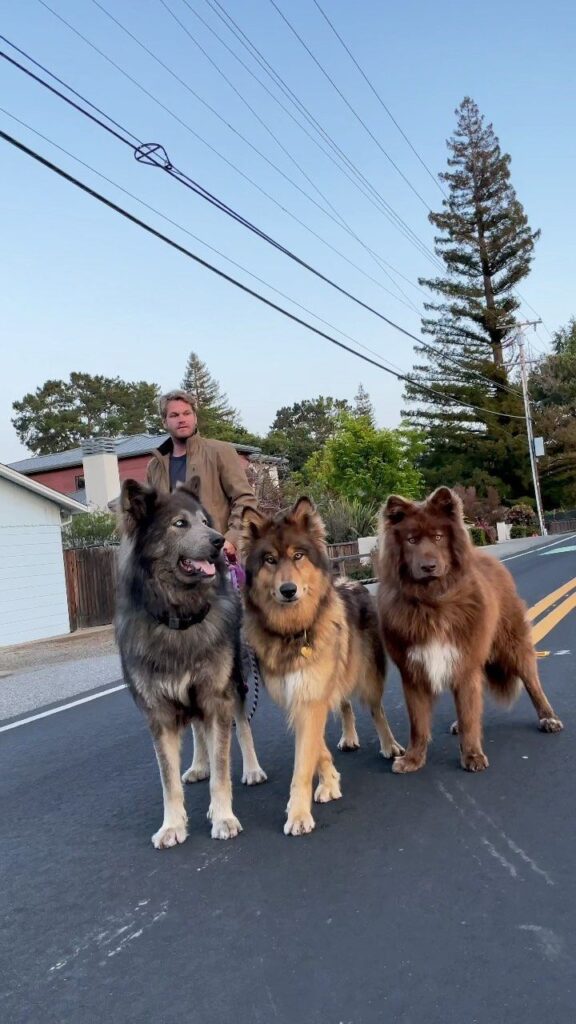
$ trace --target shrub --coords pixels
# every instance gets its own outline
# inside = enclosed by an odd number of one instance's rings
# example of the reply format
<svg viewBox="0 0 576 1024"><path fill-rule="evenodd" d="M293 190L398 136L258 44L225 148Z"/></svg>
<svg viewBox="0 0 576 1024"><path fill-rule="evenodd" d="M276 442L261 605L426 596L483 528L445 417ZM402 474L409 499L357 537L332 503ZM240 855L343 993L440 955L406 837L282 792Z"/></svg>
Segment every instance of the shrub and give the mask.
<svg viewBox="0 0 576 1024"><path fill-rule="evenodd" d="M116 521L114 516L106 512L87 512L72 516L71 522L63 529L63 546L68 549L73 548L119 544L119 538L116 527Z"/></svg>
<svg viewBox="0 0 576 1024"><path fill-rule="evenodd" d="M506 513L505 518L505 522L512 525L520 525L526 527L533 527L535 523L535 519L533 509L527 504L519 503L512 506Z"/></svg>
<svg viewBox="0 0 576 1024"><path fill-rule="evenodd" d="M511 539L516 539L523 538L529 536L531 531L527 526L518 523L511 526L510 535Z"/></svg>
<svg viewBox="0 0 576 1024"><path fill-rule="evenodd" d="M487 544L487 540L485 530L481 527L477 526L473 526L469 528L470 536L474 545L477 546L484 546Z"/></svg>

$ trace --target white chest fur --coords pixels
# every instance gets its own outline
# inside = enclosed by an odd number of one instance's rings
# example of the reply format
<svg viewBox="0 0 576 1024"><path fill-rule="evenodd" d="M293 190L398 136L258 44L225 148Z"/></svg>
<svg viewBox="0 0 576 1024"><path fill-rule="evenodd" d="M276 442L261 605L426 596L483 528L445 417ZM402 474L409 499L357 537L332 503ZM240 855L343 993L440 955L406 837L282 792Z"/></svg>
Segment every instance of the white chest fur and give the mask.
<svg viewBox="0 0 576 1024"><path fill-rule="evenodd" d="M440 693L451 684L455 666L459 658L459 651L453 645L436 641L427 644L412 647L408 655L410 660L419 664L423 667L433 692Z"/></svg>
<svg viewBox="0 0 576 1024"><path fill-rule="evenodd" d="M289 710L296 701L307 698L309 688L307 681L305 670L298 670L282 676L267 676L265 680L266 685L273 699L282 706Z"/></svg>

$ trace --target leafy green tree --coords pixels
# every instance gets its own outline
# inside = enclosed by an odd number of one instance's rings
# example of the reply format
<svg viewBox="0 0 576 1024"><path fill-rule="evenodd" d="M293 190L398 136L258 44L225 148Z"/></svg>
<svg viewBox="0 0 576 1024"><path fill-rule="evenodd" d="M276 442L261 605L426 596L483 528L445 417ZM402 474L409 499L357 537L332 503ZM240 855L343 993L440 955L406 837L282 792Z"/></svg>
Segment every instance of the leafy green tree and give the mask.
<svg viewBox="0 0 576 1024"><path fill-rule="evenodd" d="M292 471L299 471L313 453L319 450L327 440L333 436L337 428L341 413L352 411L347 400L320 396L318 398L297 402L290 406L283 407L278 410L267 437L263 443L263 448L266 452L286 458Z"/></svg>
<svg viewBox="0 0 576 1024"><path fill-rule="evenodd" d="M120 379L72 372L68 380L48 380L34 392L13 403L15 415L12 422L20 440L34 454L41 455L53 453L77 446L89 437L130 435L140 433L158 433L163 430L157 407L158 397L157 385L145 382L127 382Z"/></svg>
<svg viewBox="0 0 576 1024"><path fill-rule="evenodd" d="M510 180L510 157L502 152L491 124L486 124L475 102L466 97L457 111L457 128L448 142L448 170L440 175L448 191L441 213L430 213L430 220L440 233L435 238L435 250L445 269L442 275L420 281L438 298L425 304L422 332L430 337L426 346L414 346L419 358L411 377L437 392L430 395L408 384L404 393L409 407L405 415L411 424L426 431L428 442L422 466L428 485L458 482L484 490L490 485L509 495L525 493L529 485L529 462L523 420L510 417L523 415L522 399L517 388L511 388L506 365L506 348L514 333L515 313L519 305L514 289L529 273L539 232L532 230ZM474 411L463 406L471 404L489 411ZM462 405L448 397L455 396Z"/></svg>
<svg viewBox="0 0 576 1024"><path fill-rule="evenodd" d="M350 414L342 414L336 433L306 462L302 475L303 483L308 484L314 497L323 492L368 504L372 502L383 502L390 493L400 493L407 497L417 498L422 492L422 476L416 464L422 453L422 438L416 431L403 427L395 429L376 429L367 417L355 417Z"/></svg>
<svg viewBox="0 0 576 1024"><path fill-rule="evenodd" d="M570 507L576 504L576 319L572 317L567 326L560 329L553 336L552 353L541 358L530 375L529 388L533 402L536 436L541 436L545 439L546 455L539 462L542 492L545 505L550 508Z"/></svg>

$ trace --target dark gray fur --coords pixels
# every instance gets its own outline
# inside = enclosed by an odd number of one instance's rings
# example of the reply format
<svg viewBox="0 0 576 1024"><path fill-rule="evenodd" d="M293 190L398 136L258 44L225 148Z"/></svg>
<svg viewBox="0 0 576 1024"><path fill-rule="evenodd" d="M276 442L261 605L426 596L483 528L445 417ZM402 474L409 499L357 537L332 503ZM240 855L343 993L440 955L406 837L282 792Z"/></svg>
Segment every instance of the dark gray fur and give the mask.
<svg viewBox="0 0 576 1024"><path fill-rule="evenodd" d="M137 704L147 717L154 742L164 791L164 824L152 839L156 847L174 845L186 838L186 815L180 775L179 749L182 730L191 722L200 731L210 762L202 776L211 776L211 798L212 836L222 839L237 834L241 827L232 814L229 754L232 718L240 712L236 684L241 613L240 599L231 584L224 556L218 546L224 539L212 527L211 520L199 501L199 483L197 478L170 494L161 494L134 481L125 481L121 495L122 537L118 563L118 583L115 628L125 680ZM212 562L216 568L215 577L186 576L178 564L181 558ZM184 621L204 615L202 620L178 630L159 620Z"/></svg>

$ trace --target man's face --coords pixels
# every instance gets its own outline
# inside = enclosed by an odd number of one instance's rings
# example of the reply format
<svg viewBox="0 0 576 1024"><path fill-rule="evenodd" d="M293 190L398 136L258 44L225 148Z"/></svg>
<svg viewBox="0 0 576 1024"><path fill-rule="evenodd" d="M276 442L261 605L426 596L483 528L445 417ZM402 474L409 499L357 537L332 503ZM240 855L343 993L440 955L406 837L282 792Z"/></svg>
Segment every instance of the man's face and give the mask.
<svg viewBox="0 0 576 1024"><path fill-rule="evenodd" d="M184 441L193 434L196 428L197 420L196 414L190 405L182 399L168 401L164 422L164 426L174 440Z"/></svg>

